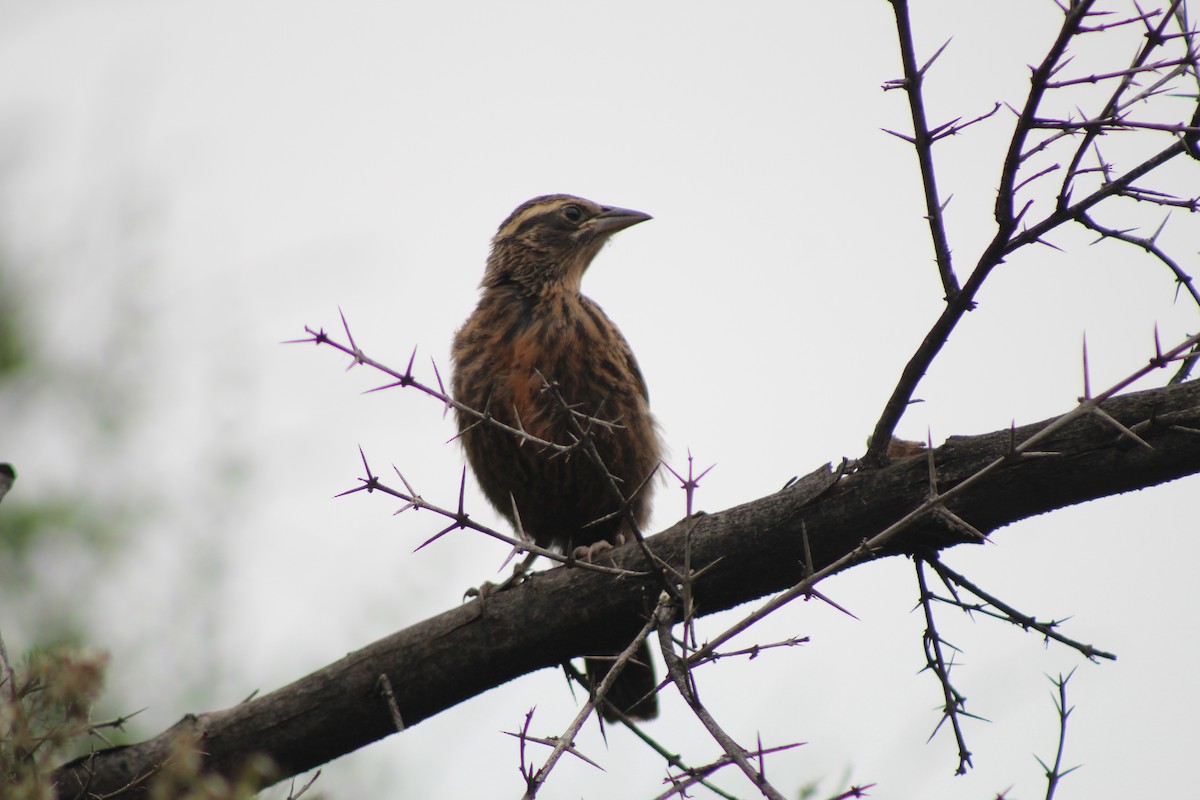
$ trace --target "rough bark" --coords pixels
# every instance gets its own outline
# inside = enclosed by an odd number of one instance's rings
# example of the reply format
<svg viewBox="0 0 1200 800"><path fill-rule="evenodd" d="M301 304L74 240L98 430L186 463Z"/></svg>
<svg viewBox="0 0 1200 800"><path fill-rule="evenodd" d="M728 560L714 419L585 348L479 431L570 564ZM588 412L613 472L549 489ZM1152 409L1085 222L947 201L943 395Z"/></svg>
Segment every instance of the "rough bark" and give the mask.
<svg viewBox="0 0 1200 800"><path fill-rule="evenodd" d="M104 796L143 797L146 776L160 763L175 735L199 736L210 768L229 775L252 753L265 753L277 764L280 779L305 771L397 731L379 682L386 673L406 727L522 674L587 653L611 650L638 631L659 592L654 578L639 579L559 567L542 573L515 589L469 603L395 633L267 695L235 707L186 717L158 737L136 745L103 751L59 768L57 779L59 798ZM694 586L699 613L708 614L789 587L804 577L801 524L809 540L815 570L832 563L927 499L929 488L928 459L918 457L841 477L827 465L779 492L724 511L684 521L646 540L655 553L679 570L689 538L693 568L716 563ZM1200 381L1113 398L1103 405L1108 413L1137 432L1152 448L1134 443L1094 416L1083 416L1036 448L1058 455L1014 460L950 501L951 510L983 532L1062 507L1159 484L1200 472ZM948 490L1052 421L982 435L952 438L934 451L939 489ZM906 531L875 557L953 545L964 538L929 521ZM636 546L614 552L619 565L643 568Z"/></svg>

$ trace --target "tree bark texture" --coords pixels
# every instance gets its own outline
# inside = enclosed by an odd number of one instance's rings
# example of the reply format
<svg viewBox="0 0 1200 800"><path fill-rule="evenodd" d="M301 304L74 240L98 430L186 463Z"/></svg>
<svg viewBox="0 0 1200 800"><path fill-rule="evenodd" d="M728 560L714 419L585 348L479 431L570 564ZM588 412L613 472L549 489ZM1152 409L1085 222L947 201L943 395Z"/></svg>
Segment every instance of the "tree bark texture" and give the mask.
<svg viewBox="0 0 1200 800"><path fill-rule="evenodd" d="M516 588L473 601L384 638L274 692L228 709L187 716L169 730L146 742L96 753L57 770L59 798L104 796L144 797L147 777L163 759L175 735L199 736L208 768L230 775L253 753L266 753L279 768L278 779L298 774L398 731L381 679L385 674L406 728L517 676L585 654L617 650L641 628L661 589L656 577L621 577L575 568L559 567L538 574ZM687 546L693 570L715 564L693 585L698 614L712 613L790 587L805 577L802 527L808 538L814 571L834 562L925 501L930 491L929 460L922 456L843 476L828 465L776 493L718 513L692 517L646 540L652 551L681 572ZM1111 398L1102 407L1152 446L1148 449L1091 414L1081 417L1035 448L1046 455L1014 459L946 503L953 512L985 534L1023 518L1090 500L1159 484L1200 472L1200 385L1199 381ZM953 437L934 451L939 491L950 489L1052 421L976 436ZM962 543L968 538L927 517L867 559ZM619 566L644 571L644 559L635 545L611 552Z"/></svg>

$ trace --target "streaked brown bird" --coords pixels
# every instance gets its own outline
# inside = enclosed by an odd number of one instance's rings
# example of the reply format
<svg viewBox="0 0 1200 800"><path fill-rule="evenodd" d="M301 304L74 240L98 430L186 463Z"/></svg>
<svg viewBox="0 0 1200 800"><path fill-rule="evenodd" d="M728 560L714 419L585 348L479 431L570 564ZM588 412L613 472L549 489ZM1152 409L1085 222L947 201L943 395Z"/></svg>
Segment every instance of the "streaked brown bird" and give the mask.
<svg viewBox="0 0 1200 800"><path fill-rule="evenodd" d="M534 198L515 209L494 235L478 305L453 342L453 395L459 402L540 439L566 446L586 428L603 464L630 502L632 514L640 528L648 519L650 507L650 479L659 461L661 448L649 408L646 384L627 341L598 305L580 293L582 277L601 248L614 233L651 218L646 213L602 205L577 197L559 194ZM580 451L564 453L528 441L459 410L457 421L466 455L485 495L498 511L540 546L582 555L631 540L628 519L596 461ZM624 668L606 697L608 701L635 718L652 719L658 712L648 645L644 645L636 660ZM589 658L586 671L595 686L606 675L610 661Z"/></svg>

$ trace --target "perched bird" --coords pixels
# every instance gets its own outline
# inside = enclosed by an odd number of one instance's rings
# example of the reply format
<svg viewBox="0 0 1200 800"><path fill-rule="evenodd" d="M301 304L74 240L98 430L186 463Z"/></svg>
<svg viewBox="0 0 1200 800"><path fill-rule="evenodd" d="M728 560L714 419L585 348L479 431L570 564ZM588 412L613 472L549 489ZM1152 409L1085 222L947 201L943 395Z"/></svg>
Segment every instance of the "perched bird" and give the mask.
<svg viewBox="0 0 1200 800"><path fill-rule="evenodd" d="M549 195L530 200L513 211L494 235L477 307L455 337L452 349L454 368L452 387L455 400L542 440L569 446L586 429L605 468L615 479L639 527L647 521L650 509L650 478L658 465L661 447L649 409L646 384L627 341L598 305L580 293L582 276L610 235L651 218L646 213L602 205L570 195ZM632 540L627 515L619 513L622 504L594 459L579 451L565 453L530 442L459 409L457 421L467 458L487 499L538 545L587 558L600 550ZM626 665L606 699L633 717L649 719L657 715L654 675L645 644L636 661ZM597 685L612 663L596 658L587 662L588 677Z"/></svg>

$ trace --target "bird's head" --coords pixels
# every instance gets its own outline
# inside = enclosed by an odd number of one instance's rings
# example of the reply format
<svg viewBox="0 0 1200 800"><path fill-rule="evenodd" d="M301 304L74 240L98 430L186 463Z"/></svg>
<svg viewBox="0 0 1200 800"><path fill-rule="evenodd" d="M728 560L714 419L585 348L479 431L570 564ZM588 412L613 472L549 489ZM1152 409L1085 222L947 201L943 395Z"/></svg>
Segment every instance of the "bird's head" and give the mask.
<svg viewBox="0 0 1200 800"><path fill-rule="evenodd" d="M574 196L558 194L535 198L520 205L502 224L494 237L483 283L484 288L514 283L536 294L550 287L578 293L583 274L597 253L612 234L652 217L648 214L628 209L605 206Z"/></svg>

